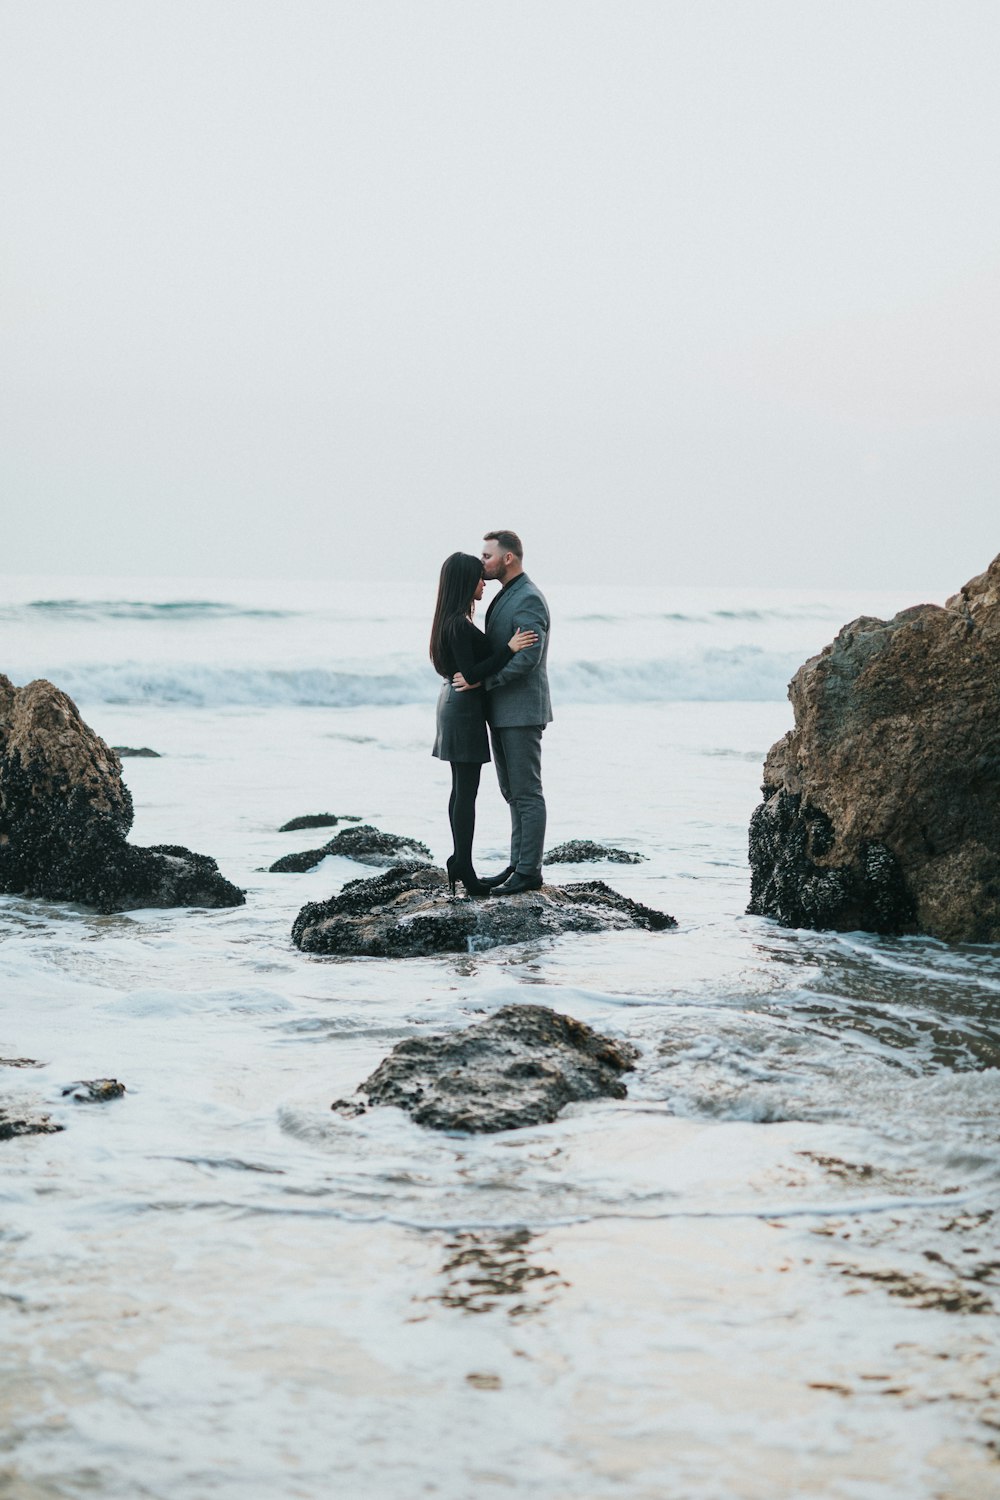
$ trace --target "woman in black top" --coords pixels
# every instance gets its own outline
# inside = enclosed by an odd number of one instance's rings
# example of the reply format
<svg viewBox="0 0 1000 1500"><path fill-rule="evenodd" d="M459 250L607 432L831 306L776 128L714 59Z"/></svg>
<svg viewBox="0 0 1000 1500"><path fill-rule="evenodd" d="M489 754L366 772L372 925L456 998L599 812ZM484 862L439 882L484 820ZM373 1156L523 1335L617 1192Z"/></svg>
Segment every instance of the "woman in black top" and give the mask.
<svg viewBox="0 0 1000 1500"><path fill-rule="evenodd" d="M467 554L454 553L442 565L430 643L430 655L436 669L445 679L437 704L437 730L432 755L451 763L452 781L449 814L454 849L446 864L452 891L460 878L468 895L486 896L490 889L477 880L472 861L475 809L482 764L490 760L483 691L456 691L451 678L459 671L471 688L479 688L486 677L500 670L514 654L537 641L536 632L518 630L500 651L492 651L483 633L471 622L475 604L482 596L484 583L480 559Z"/></svg>

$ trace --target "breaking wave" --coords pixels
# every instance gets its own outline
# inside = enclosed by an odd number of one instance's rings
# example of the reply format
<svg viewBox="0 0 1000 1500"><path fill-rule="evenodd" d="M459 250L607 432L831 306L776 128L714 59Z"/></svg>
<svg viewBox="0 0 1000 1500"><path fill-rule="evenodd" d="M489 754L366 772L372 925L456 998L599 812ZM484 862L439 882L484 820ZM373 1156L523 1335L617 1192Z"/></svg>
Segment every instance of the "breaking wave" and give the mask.
<svg viewBox="0 0 1000 1500"><path fill-rule="evenodd" d="M95 600L65 598L34 600L24 604L7 606L0 610L0 618L11 620L47 617L55 619L78 620L175 621L253 618L285 618L292 614L290 610L267 608L255 608L207 600L182 600L159 602L121 599Z"/></svg>
<svg viewBox="0 0 1000 1500"><path fill-rule="evenodd" d="M579 623L622 623L634 621L703 625L718 622L744 622L755 623L817 621L839 621L845 617L845 609L839 604L806 603L780 608L726 608L712 609L701 612L663 611L596 612L568 615L567 621Z"/></svg>
<svg viewBox="0 0 1000 1500"><path fill-rule="evenodd" d="M389 670L340 670L317 667L233 667L177 664L168 666L133 663L74 665L44 673L80 703L174 705L211 708L230 706L293 706L343 708L433 703L436 678L422 662L400 664L397 657ZM550 678L555 702L565 704L690 701L781 701L785 696L788 681L801 662L801 653L770 652L750 645L727 649L712 649L677 657L635 661L585 660L550 665Z"/></svg>

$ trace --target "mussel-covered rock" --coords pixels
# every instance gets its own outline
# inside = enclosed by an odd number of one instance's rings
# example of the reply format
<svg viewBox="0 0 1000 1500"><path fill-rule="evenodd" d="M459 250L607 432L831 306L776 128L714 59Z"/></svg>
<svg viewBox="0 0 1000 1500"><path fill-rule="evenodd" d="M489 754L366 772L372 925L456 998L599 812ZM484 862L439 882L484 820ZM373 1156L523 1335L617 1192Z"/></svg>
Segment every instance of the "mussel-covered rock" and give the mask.
<svg viewBox="0 0 1000 1500"><path fill-rule="evenodd" d="M277 831L282 833L320 828L333 827L342 821L355 822L361 822L360 818L354 815L319 813L294 817L282 825Z"/></svg>
<svg viewBox="0 0 1000 1500"><path fill-rule="evenodd" d="M614 846L603 845L589 840L573 840L557 846L546 853L542 864L549 865L559 863L605 862L624 864L636 864L644 861L646 856Z"/></svg>
<svg viewBox="0 0 1000 1500"><path fill-rule="evenodd" d="M676 926L674 918L626 898L598 881L552 886L515 896L496 896L483 901L451 896L442 870L412 862L395 867L376 877L347 883L339 894L328 901L307 903L299 912L291 934L296 945L305 952L349 956L410 957L446 952L466 952L571 933L587 933L634 928L661 930Z"/></svg>
<svg viewBox="0 0 1000 1500"><path fill-rule="evenodd" d="M385 833L366 823L341 831L321 848L290 854L279 858L269 869L269 873L299 873L312 869L329 855L338 855L369 865L389 867L404 861L431 862L431 851L421 842L404 836Z"/></svg>

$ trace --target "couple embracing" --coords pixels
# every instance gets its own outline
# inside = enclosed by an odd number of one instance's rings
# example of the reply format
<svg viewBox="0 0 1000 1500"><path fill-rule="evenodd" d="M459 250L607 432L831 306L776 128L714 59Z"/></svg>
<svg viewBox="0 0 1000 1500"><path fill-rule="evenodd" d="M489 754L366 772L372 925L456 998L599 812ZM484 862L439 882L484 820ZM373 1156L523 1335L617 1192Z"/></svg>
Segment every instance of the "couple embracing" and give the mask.
<svg viewBox="0 0 1000 1500"><path fill-rule="evenodd" d="M432 754L451 763L452 783L449 812L454 849L446 864L452 891L460 880L469 896L509 895L540 888L546 814L541 778L541 733L552 718L546 668L550 622L547 602L523 570L523 548L517 534L503 529L485 535L481 558L462 553L451 554L442 567L430 643L431 660L445 681L437 704L437 732ZM500 790L511 811L510 863L500 874L480 880L475 873L472 857L476 802L482 765L490 760L490 741ZM483 594L485 581L498 581L502 587L487 609L484 634L473 622L475 606Z"/></svg>

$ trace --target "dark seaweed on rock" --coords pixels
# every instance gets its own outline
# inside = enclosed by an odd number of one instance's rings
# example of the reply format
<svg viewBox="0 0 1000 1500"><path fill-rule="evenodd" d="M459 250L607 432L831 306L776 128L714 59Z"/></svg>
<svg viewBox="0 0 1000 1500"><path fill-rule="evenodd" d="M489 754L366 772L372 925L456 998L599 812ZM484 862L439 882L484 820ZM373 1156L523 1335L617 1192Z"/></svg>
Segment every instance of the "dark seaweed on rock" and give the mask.
<svg viewBox="0 0 1000 1500"><path fill-rule="evenodd" d="M84 724L72 699L42 679L19 689L0 674L0 892L78 901L105 913L151 906L234 906L244 903L244 893L222 877L214 860L176 845L141 848L126 843L133 817L132 799L122 779L119 755Z"/></svg>
<svg viewBox="0 0 1000 1500"><path fill-rule="evenodd" d="M347 882L338 895L326 901L304 904L292 925L292 940L302 951L357 956L415 956L444 951L466 951L474 924L471 913L460 909L439 925L408 921L404 927L398 922L404 911L393 909L405 897L423 899L428 895L440 893L446 882L443 872L420 861L405 861L376 876ZM456 908L472 905L455 902Z"/></svg>
<svg viewBox="0 0 1000 1500"><path fill-rule="evenodd" d="M366 914L392 901L401 894L421 886L438 887L444 883L441 871L436 867L429 868L420 860L400 862L377 876L356 878L345 883L338 895L323 903L310 903L303 907L296 922L297 927L304 913L322 910L336 915L357 915Z"/></svg>
<svg viewBox="0 0 1000 1500"><path fill-rule="evenodd" d="M584 882L561 888L549 886L517 896L497 896L484 902L449 896L443 871L412 860L371 879L348 882L338 895L325 902L307 903L299 913L292 928L292 939L302 951L342 956L409 957L483 949L575 932L587 933L634 928L661 930L677 925L672 917L630 900L600 882Z"/></svg>
<svg viewBox="0 0 1000 1500"><path fill-rule="evenodd" d="M631 899L614 890L602 881L574 882L557 889L570 901L581 904L598 904L607 910L617 912L629 918L631 925L655 931L666 930L678 926L675 918Z"/></svg>
<svg viewBox="0 0 1000 1500"><path fill-rule="evenodd" d="M645 860L646 856L613 846L607 846L588 840L572 840L549 851L544 857L543 864L594 862L599 861L624 864L636 864Z"/></svg>
<svg viewBox="0 0 1000 1500"><path fill-rule="evenodd" d="M490 1132L551 1122L569 1102L627 1096L621 1073L632 1070L639 1053L632 1045L602 1035L583 1023L539 1005L507 1005L486 1020L452 1034L408 1038L396 1046L358 1090L361 1100L335 1102L332 1108L349 1115L362 1113L367 1107L390 1105L406 1110L418 1124L437 1129L471 1132Z"/></svg>
<svg viewBox="0 0 1000 1500"><path fill-rule="evenodd" d="M362 863L392 866L402 860L421 859L430 862L431 852L422 842L407 837L384 833L370 825L362 824L341 831L325 845L318 849L308 850L283 856L269 868L269 873L300 873L313 868L329 855L337 855L350 858Z"/></svg>

